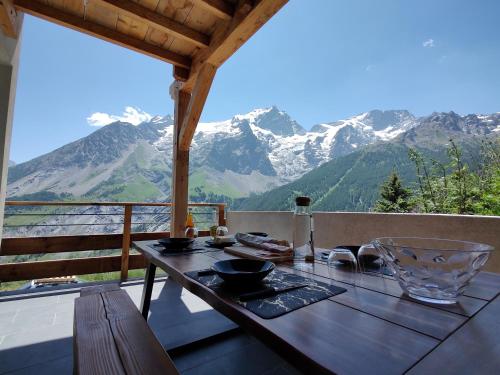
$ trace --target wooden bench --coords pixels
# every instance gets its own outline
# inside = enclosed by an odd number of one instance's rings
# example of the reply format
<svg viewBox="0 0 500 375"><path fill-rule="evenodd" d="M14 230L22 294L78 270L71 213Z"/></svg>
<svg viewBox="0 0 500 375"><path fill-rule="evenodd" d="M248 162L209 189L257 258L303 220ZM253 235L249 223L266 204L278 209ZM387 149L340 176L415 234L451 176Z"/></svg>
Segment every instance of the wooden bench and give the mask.
<svg viewBox="0 0 500 375"><path fill-rule="evenodd" d="M113 283L94 287L82 288L80 297L75 300L74 321L74 374L90 374L178 374L173 362L158 341L142 316L126 292Z"/></svg>

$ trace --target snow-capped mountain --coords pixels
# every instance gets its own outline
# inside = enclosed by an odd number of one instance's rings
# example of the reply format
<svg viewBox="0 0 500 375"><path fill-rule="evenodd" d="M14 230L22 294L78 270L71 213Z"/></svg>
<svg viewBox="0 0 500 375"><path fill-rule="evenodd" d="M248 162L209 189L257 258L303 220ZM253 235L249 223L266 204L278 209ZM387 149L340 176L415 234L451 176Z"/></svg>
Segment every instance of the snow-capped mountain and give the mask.
<svg viewBox="0 0 500 375"><path fill-rule="evenodd" d="M190 193L193 200L219 200L223 197L239 197L265 191L296 179L327 161L350 153L375 142L395 140L400 138L417 139L421 133L432 138L433 127L450 127L466 134L486 134L500 131L500 114L459 116L453 113L438 113L422 118L417 118L405 110L371 111L342 120L316 125L307 131L286 113L275 107L271 107L237 115L228 120L199 124L193 139L190 161ZM169 198L170 188L173 127L173 118L157 116L137 126L121 122L110 124L81 139L27 162L10 167L8 196L22 198L34 194L41 198L57 198L70 196L110 200L160 200Z"/></svg>

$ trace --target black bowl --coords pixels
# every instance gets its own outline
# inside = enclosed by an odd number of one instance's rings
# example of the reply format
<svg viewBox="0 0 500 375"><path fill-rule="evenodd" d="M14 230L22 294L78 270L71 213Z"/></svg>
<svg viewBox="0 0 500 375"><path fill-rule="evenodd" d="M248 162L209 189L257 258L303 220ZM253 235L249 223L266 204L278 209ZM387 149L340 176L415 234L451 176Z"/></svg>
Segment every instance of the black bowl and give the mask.
<svg viewBox="0 0 500 375"><path fill-rule="evenodd" d="M211 240L206 240L205 243L210 247L222 249L223 248L231 246L237 243L236 242L236 241L227 242L217 243L215 241Z"/></svg>
<svg viewBox="0 0 500 375"><path fill-rule="evenodd" d="M256 236L261 237L268 237L268 234L264 232L247 232L247 234Z"/></svg>
<svg viewBox="0 0 500 375"><path fill-rule="evenodd" d="M188 248L194 241L194 239L181 237L180 238L172 237L170 238L160 239L159 238L158 243L165 247L165 249L170 250L180 250Z"/></svg>
<svg viewBox="0 0 500 375"><path fill-rule="evenodd" d="M211 268L226 282L231 283L255 283L260 281L266 277L275 268L275 264L268 261L249 259L234 259L230 260L217 261Z"/></svg>

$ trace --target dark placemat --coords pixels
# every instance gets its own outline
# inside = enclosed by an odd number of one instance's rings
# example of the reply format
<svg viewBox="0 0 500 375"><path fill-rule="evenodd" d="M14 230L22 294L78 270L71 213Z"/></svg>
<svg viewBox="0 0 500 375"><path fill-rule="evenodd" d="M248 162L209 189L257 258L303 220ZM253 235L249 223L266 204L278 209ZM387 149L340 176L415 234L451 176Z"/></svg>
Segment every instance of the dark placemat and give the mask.
<svg viewBox="0 0 500 375"><path fill-rule="evenodd" d="M233 300L240 305L264 319L269 319L277 317L300 308L344 292L346 289L321 282L309 278L279 270L274 270L260 284L234 287L224 282L217 274L213 273L201 276L197 274L201 271L195 271L184 273L189 277L197 281L218 293ZM275 296L243 302L238 299L239 295L264 289L268 287L283 288L289 286L297 285L298 284L306 284L309 286L281 293ZM207 270L201 270L202 273Z"/></svg>
<svg viewBox="0 0 500 375"><path fill-rule="evenodd" d="M204 243L206 241L197 240L188 248L177 250L171 250L167 249L161 244L157 240L148 245L150 248L159 252L164 256L183 255L210 252L221 251L221 249L217 248L210 247Z"/></svg>

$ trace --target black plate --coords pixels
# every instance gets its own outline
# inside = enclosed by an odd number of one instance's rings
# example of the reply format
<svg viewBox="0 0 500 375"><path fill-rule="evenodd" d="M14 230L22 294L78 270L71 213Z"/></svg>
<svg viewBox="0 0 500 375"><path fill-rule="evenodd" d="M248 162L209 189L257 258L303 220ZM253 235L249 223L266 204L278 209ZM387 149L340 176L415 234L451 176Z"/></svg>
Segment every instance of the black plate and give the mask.
<svg viewBox="0 0 500 375"><path fill-rule="evenodd" d="M221 243L216 243L212 240L208 240L204 242L210 247L217 248L223 249L222 248L234 245L235 243L236 245L236 241L227 242Z"/></svg>
<svg viewBox="0 0 500 375"><path fill-rule="evenodd" d="M165 249L170 250L180 250L185 249L191 246L194 241L194 239L188 238L178 238L172 237L174 238L170 238L160 239L159 238L158 243L162 245Z"/></svg>
<svg viewBox="0 0 500 375"><path fill-rule="evenodd" d="M268 234L264 232L247 232L247 234L256 236L261 237L268 237Z"/></svg>
<svg viewBox="0 0 500 375"><path fill-rule="evenodd" d="M255 283L260 281L268 275L275 268L275 264L268 261L248 259L234 259L230 260L226 260L215 262L212 268L224 281L232 283Z"/></svg>

